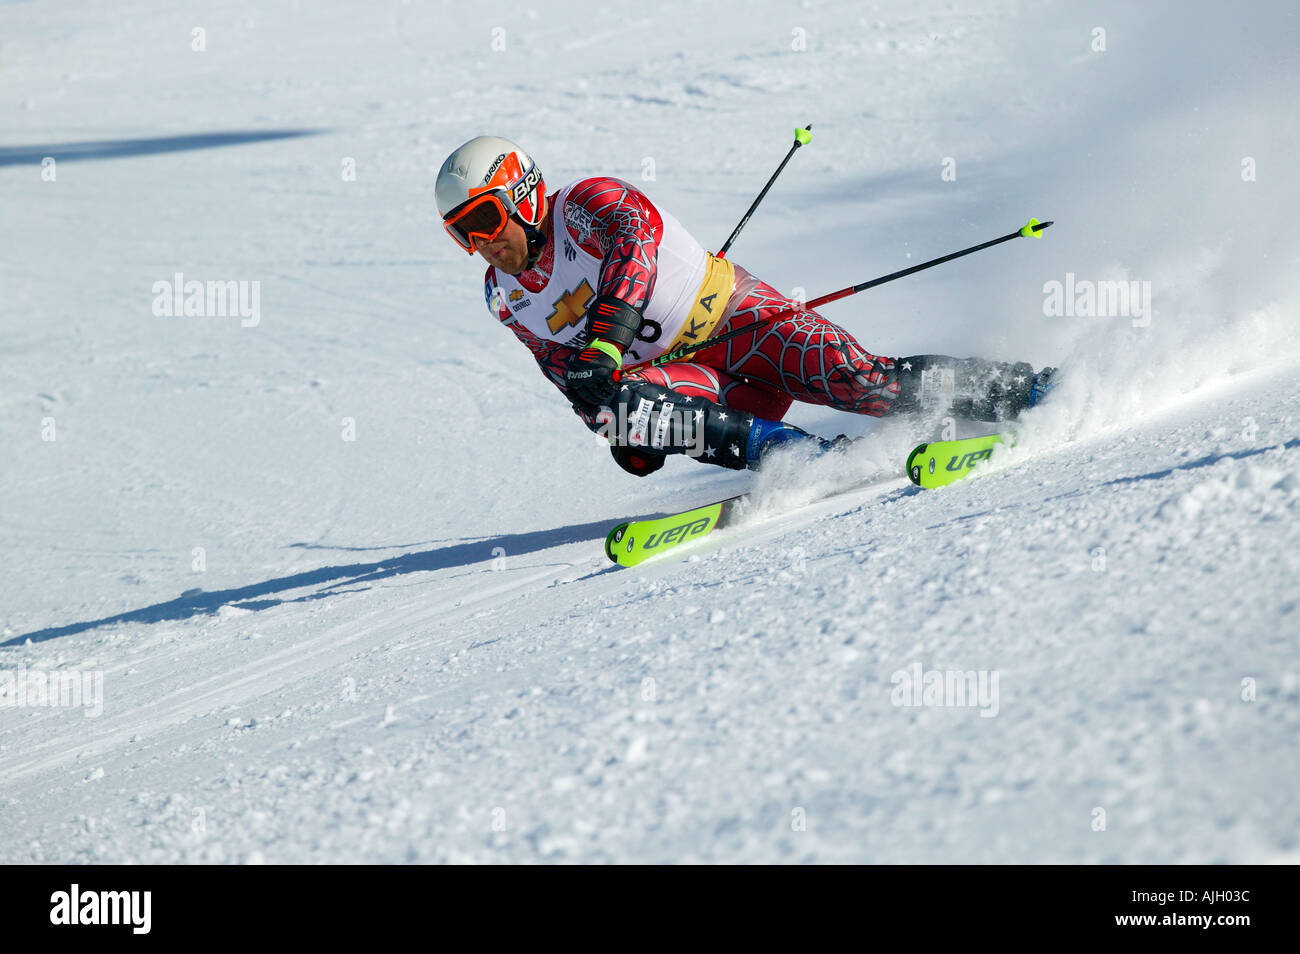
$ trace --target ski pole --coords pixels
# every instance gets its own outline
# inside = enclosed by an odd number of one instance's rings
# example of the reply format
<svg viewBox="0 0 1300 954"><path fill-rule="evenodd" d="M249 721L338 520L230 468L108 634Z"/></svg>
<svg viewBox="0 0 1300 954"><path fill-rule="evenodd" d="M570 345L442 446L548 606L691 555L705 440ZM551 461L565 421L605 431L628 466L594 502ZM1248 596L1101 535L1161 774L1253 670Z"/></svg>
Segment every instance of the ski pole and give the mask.
<svg viewBox="0 0 1300 954"><path fill-rule="evenodd" d="M811 141L811 122L804 127L795 129L793 144L776 170L769 179L717 254L717 258L725 258L727 252L742 230L775 181L797 150Z"/></svg>
<svg viewBox="0 0 1300 954"><path fill-rule="evenodd" d="M807 308L834 301L929 268L1020 237L1041 238L1042 231L1055 223L1051 221L1041 223L1032 217L1025 226L1013 232L995 239L904 269L855 285L828 294L809 302Z"/></svg>
<svg viewBox="0 0 1300 954"><path fill-rule="evenodd" d="M1021 237L1042 238L1041 232L1055 223L1051 221L1041 223L1032 217L1025 226L1004 236L898 271L812 299L800 307L813 308L847 297L865 290L984 249ZM759 320L702 341L676 349L649 361L614 372L615 381L623 376L645 367L653 367L679 360L685 356L758 329L778 319L794 313L796 309L783 310L765 319Z"/></svg>

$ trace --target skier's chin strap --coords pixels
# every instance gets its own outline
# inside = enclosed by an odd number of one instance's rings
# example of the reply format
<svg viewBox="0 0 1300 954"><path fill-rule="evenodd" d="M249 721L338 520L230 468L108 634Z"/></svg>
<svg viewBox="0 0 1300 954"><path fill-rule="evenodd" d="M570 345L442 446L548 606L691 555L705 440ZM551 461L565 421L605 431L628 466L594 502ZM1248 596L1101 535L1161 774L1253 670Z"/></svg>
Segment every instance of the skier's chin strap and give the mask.
<svg viewBox="0 0 1300 954"><path fill-rule="evenodd" d="M547 237L543 231L519 220L526 236L527 246L527 258L525 267L531 269L537 264L546 245Z"/></svg>
<svg viewBox="0 0 1300 954"><path fill-rule="evenodd" d="M525 267L531 269L537 264L546 246L547 240L546 234L541 227L529 225L516 215L515 218L524 230L527 246L527 258ZM544 225L551 210L550 196L546 196L543 201L545 202L544 212L538 225Z"/></svg>

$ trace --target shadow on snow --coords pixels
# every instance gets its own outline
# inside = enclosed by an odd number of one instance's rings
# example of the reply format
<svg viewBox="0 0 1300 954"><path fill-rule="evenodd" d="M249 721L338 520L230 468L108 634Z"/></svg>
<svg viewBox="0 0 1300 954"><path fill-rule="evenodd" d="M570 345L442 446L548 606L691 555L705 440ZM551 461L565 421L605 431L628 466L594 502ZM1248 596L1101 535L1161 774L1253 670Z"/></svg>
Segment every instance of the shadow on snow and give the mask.
<svg viewBox="0 0 1300 954"><path fill-rule="evenodd" d="M504 535L405 554L388 559L323 567L230 589L214 591L190 590L171 600L110 616L52 627L13 637L0 645L20 645L30 640L34 643L119 623L153 623L215 614L224 605L255 611L287 603L318 599L339 594L340 589L403 575L467 566L493 559L496 548L502 548L510 558L557 546L603 537L613 523L609 519L554 529ZM303 596L287 596L292 590L325 584L323 590Z"/></svg>
<svg viewBox="0 0 1300 954"><path fill-rule="evenodd" d="M133 157L222 147L314 135L322 131L311 129L284 129L280 130L254 130L193 134L149 138L75 142L45 145L0 147L0 167L13 165L38 164L46 157L52 157L58 162L66 162Z"/></svg>

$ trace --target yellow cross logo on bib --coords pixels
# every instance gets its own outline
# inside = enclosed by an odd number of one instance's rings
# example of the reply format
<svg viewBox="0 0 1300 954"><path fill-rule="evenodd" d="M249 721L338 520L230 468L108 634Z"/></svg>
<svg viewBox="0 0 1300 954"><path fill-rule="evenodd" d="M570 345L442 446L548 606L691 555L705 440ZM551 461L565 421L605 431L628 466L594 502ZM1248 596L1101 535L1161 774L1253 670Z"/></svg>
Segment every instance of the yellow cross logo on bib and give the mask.
<svg viewBox="0 0 1300 954"><path fill-rule="evenodd" d="M563 328L577 325L584 319L587 305L593 296L592 288L584 278L575 291L567 292L554 303L552 315L547 318L548 326L552 334L558 334Z"/></svg>

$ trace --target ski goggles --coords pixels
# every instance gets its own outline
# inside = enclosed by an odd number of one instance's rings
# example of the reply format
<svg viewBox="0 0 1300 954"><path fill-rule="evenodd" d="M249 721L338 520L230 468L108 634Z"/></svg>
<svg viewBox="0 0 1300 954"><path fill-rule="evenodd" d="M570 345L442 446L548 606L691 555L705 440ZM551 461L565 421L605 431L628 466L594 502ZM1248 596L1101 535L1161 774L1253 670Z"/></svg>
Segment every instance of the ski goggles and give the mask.
<svg viewBox="0 0 1300 954"><path fill-rule="evenodd" d="M491 242L499 238L508 225L510 216L516 213L518 209L505 189L496 189L473 197L449 212L444 218L444 227L448 233L467 253L472 254L477 250L478 244Z"/></svg>

